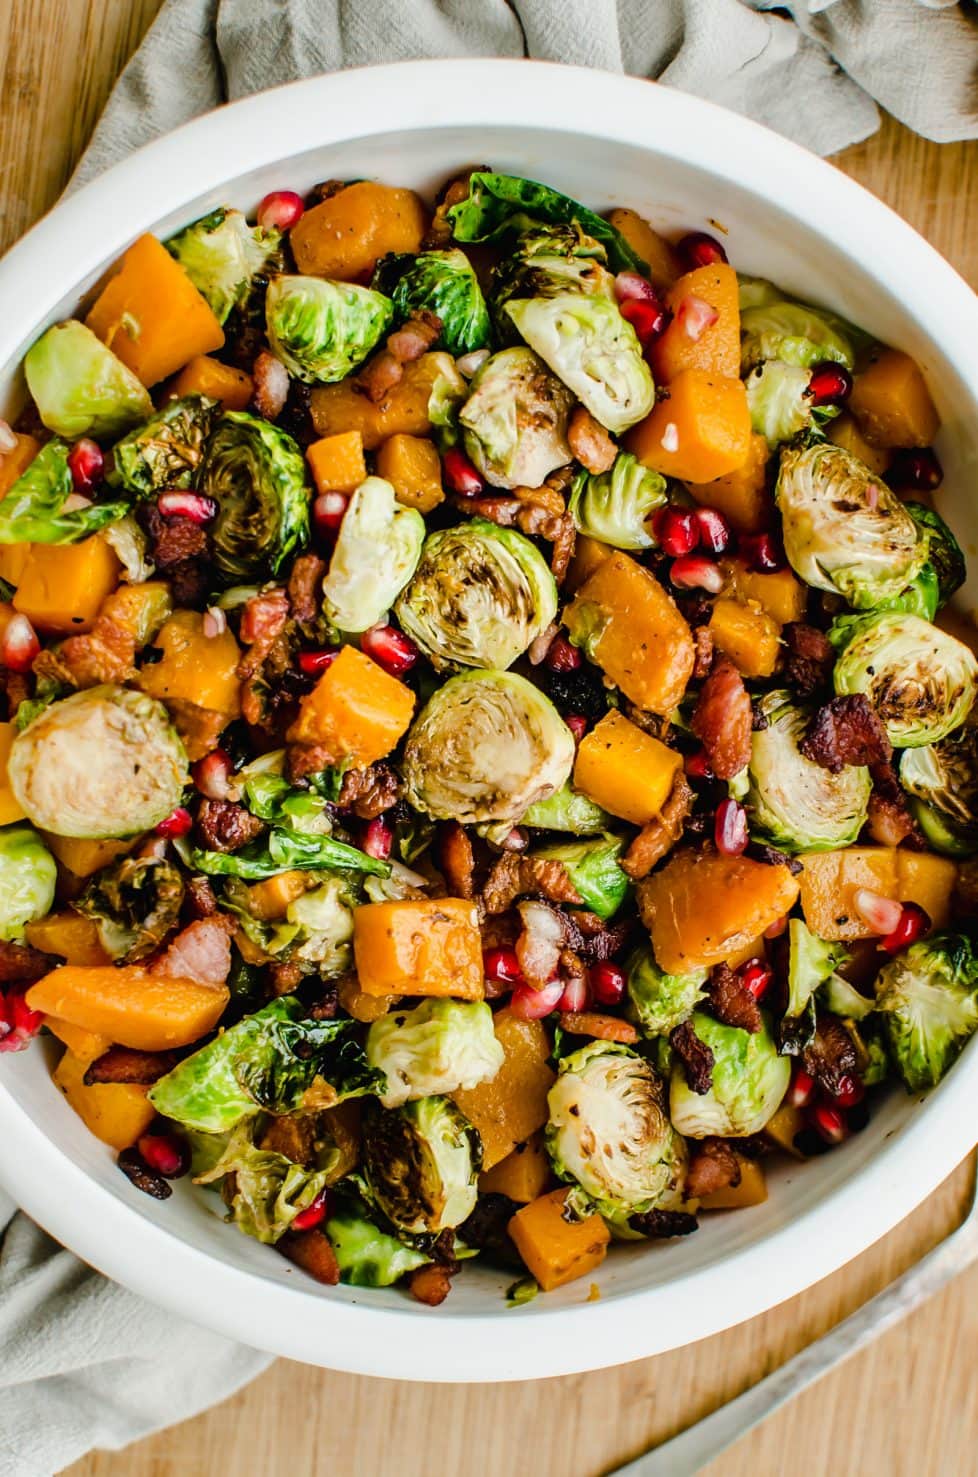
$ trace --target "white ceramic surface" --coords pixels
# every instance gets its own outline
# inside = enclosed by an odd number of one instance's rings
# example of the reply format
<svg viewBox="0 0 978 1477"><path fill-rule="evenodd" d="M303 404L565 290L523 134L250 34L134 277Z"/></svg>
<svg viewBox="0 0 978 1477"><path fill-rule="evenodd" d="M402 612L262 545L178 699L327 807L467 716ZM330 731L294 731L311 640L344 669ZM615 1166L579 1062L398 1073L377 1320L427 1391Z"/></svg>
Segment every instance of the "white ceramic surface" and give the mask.
<svg viewBox="0 0 978 1477"><path fill-rule="evenodd" d="M67 314L133 237L148 229L164 235L222 202L250 209L272 187L305 190L321 178L368 176L429 191L473 159L553 183L600 210L628 203L669 231L724 225L733 263L832 307L915 355L926 371L944 423L939 444L947 474L941 500L978 571L978 519L972 499L978 480L978 302L965 284L905 223L833 168L750 122L693 98L634 80L534 63L451 60L358 71L303 82L226 107L143 150L55 209L0 264L0 406L14 409L20 392L14 368L39 329ZM513 1311L502 1300L508 1277L469 1266L442 1308L432 1313L401 1292L320 1288L281 1258L222 1224L218 1199L180 1187L169 1203L158 1205L132 1188L50 1084L43 1050L0 1058L0 1179L41 1224L103 1272L190 1318L260 1347L329 1367L388 1377L449 1381L543 1377L615 1364L676 1347L740 1322L810 1285L874 1242L928 1195L976 1142L978 1043L973 1043L938 1090L925 1100L894 1093L864 1132L827 1157L777 1170L765 1206L707 1218L695 1236L677 1242L617 1249L597 1275ZM978 603L978 574L971 575L969 606ZM601 1289L600 1301L586 1301L592 1279Z"/></svg>

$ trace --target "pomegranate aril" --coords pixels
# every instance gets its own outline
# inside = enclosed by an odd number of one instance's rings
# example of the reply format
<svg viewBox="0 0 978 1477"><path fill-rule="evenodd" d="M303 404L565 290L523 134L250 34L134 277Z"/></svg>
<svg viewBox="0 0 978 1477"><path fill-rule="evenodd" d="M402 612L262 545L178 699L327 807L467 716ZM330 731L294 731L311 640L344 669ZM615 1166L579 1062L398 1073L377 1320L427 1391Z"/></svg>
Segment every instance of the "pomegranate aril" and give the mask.
<svg viewBox="0 0 978 1477"><path fill-rule="evenodd" d="M549 1014L557 1008L564 991L564 982L558 979L536 990L525 984L519 985L511 995L508 1008L511 1014L521 1019L539 1019Z"/></svg>
<svg viewBox="0 0 978 1477"><path fill-rule="evenodd" d="M101 449L95 441L89 438L83 438L74 443L67 456L67 464L76 492L87 493L94 489L103 480L104 470L104 457Z"/></svg>
<svg viewBox="0 0 978 1477"><path fill-rule="evenodd" d="M684 236L679 242L676 248L682 263L687 271L700 267L728 262L727 254L722 244L711 235L701 232L692 232Z"/></svg>
<svg viewBox="0 0 978 1477"><path fill-rule="evenodd" d="M853 384L852 375L844 365L831 361L824 361L813 366L806 395L814 406L843 404L850 396Z"/></svg>
<svg viewBox="0 0 978 1477"><path fill-rule="evenodd" d="M586 976L576 976L565 984L557 1006L559 1012L572 1012L576 1013L585 1010L590 1002L590 993Z"/></svg>
<svg viewBox="0 0 978 1477"><path fill-rule="evenodd" d="M740 982L749 993L758 1001L764 997L772 984L774 977L773 970L765 963L755 958L744 965L737 971Z"/></svg>
<svg viewBox="0 0 978 1477"><path fill-rule="evenodd" d="M309 676L319 676L329 667L339 654L339 649L322 649L318 650L299 652L298 665L301 672Z"/></svg>
<svg viewBox="0 0 978 1477"><path fill-rule="evenodd" d="M524 983L524 977L515 951L511 948L499 947L486 950L483 955L483 970L485 978L497 983L508 985L520 985Z"/></svg>
<svg viewBox="0 0 978 1477"><path fill-rule="evenodd" d="M713 779L713 772L709 765L705 750L700 749L693 753L684 757L684 770L687 775L695 779Z"/></svg>
<svg viewBox="0 0 978 1477"><path fill-rule="evenodd" d="M748 844L749 836L746 809L735 800L728 798L720 802L715 814L714 836L716 847L723 855L736 856L743 854Z"/></svg>
<svg viewBox="0 0 978 1477"><path fill-rule="evenodd" d="M25 1038L33 1037L40 1030L45 1018L43 1012L32 1010L27 1004L24 991L13 990L7 997L7 1012L13 1029L20 1032Z"/></svg>
<svg viewBox="0 0 978 1477"><path fill-rule="evenodd" d="M392 676L398 677L410 670L418 660L419 652L412 640L390 624L373 627L361 636L361 650Z"/></svg>
<svg viewBox="0 0 978 1477"><path fill-rule="evenodd" d="M755 534L742 534L738 541L738 552L752 570L756 572L774 572L782 568L785 563L783 553L775 537L769 531Z"/></svg>
<svg viewBox="0 0 978 1477"><path fill-rule="evenodd" d="M195 786L199 792L208 798L216 800L236 798L237 793L231 784L230 778L233 770L232 760L225 750L217 748L191 766L191 775Z"/></svg>
<svg viewBox="0 0 978 1477"><path fill-rule="evenodd" d="M315 529L320 534L327 537L335 536L343 520L349 501L347 496L338 492L327 492L315 497L312 506L312 518Z"/></svg>
<svg viewBox="0 0 978 1477"><path fill-rule="evenodd" d="M640 342L644 345L661 335L666 325L666 312L659 302L631 298L621 302L619 306L622 317L631 324Z"/></svg>
<svg viewBox="0 0 978 1477"><path fill-rule="evenodd" d="M160 513L165 516L180 516L200 525L211 522L217 514L218 506L215 500L205 495L186 491L169 491L160 494L157 500L157 506Z"/></svg>
<svg viewBox="0 0 978 1477"><path fill-rule="evenodd" d="M652 517L652 532L660 548L671 558L679 558L692 552L700 542L700 525L694 510L667 506L658 510Z"/></svg>
<svg viewBox="0 0 978 1477"><path fill-rule="evenodd" d="M576 670L581 667L583 659L581 652L564 635L557 634L551 643L544 660L545 664L552 672L568 672Z"/></svg>
<svg viewBox="0 0 978 1477"><path fill-rule="evenodd" d="M695 510L694 516L698 527L700 541L704 548L714 555L720 555L728 549L732 540L731 527L724 515L714 508L702 507Z"/></svg>
<svg viewBox="0 0 978 1477"><path fill-rule="evenodd" d="M849 1074L844 1074L839 1078L836 1088L831 1094L831 1104L842 1109L849 1109L861 1102L865 1095L865 1086L859 1078Z"/></svg>
<svg viewBox="0 0 978 1477"><path fill-rule="evenodd" d="M170 839L182 837L189 832L193 824L191 815L187 809L181 806L176 808L171 814L158 823L155 829L159 836Z"/></svg>
<svg viewBox="0 0 978 1477"><path fill-rule="evenodd" d="M764 930L763 937L766 939L775 939L780 937L787 931L789 920L787 915L783 915Z"/></svg>
<svg viewBox="0 0 978 1477"><path fill-rule="evenodd" d="M514 826L507 835L499 844L501 851L520 853L526 850L529 844L529 837L526 831L518 826Z"/></svg>
<svg viewBox="0 0 978 1477"><path fill-rule="evenodd" d="M894 451L885 479L889 486L897 492L935 490L943 480L943 469L933 449L926 447L901 449Z"/></svg>
<svg viewBox="0 0 978 1477"><path fill-rule="evenodd" d="M698 341L704 332L718 321L719 313L707 300L690 293L680 301L675 312L675 322L688 339L694 342Z"/></svg>
<svg viewBox="0 0 978 1477"><path fill-rule="evenodd" d="M814 1097L816 1086L814 1077L801 1067L795 1067L785 1099L789 1106L800 1109L809 1105Z"/></svg>
<svg viewBox="0 0 978 1477"><path fill-rule="evenodd" d="M811 1125L822 1139L829 1145L838 1145L848 1137L849 1128L843 1111L825 1102L817 1102L808 1109L808 1117Z"/></svg>
<svg viewBox="0 0 978 1477"><path fill-rule="evenodd" d="M566 725L571 731L574 737L576 744L579 744L587 732L588 726L588 720L584 715L573 714L567 716L564 720Z"/></svg>
<svg viewBox="0 0 978 1477"><path fill-rule="evenodd" d="M903 905L898 901L885 897L866 888L857 888L853 895L853 904L860 917L873 933L883 938L890 936L900 927L903 917Z"/></svg>
<svg viewBox="0 0 978 1477"><path fill-rule="evenodd" d="M187 1146L172 1133L151 1133L140 1136L137 1146L140 1154L148 1167L166 1179L176 1179L186 1174L190 1166L190 1155Z"/></svg>
<svg viewBox="0 0 978 1477"><path fill-rule="evenodd" d="M669 577L672 584L679 588L702 589L711 594L720 594L725 582L723 574L715 563L704 555L688 554L675 559L669 570Z"/></svg>
<svg viewBox="0 0 978 1477"><path fill-rule="evenodd" d="M898 953L928 932L931 927L931 919L923 908L913 903L903 904L898 925L889 933L880 939L880 947L892 954Z"/></svg>
<svg viewBox="0 0 978 1477"><path fill-rule="evenodd" d="M394 838L392 829L380 816L371 820L366 826L362 842L362 849L367 856L380 860L387 860L390 855Z"/></svg>
<svg viewBox="0 0 978 1477"><path fill-rule="evenodd" d="M478 496L483 490L484 485L481 476L466 454L457 446L446 451L442 458L442 466L445 479L451 491L460 496L467 497Z"/></svg>
<svg viewBox="0 0 978 1477"><path fill-rule="evenodd" d="M10 618L0 636L0 664L12 672L25 673L31 670L33 662L41 650L40 641L32 625L25 615L18 613Z"/></svg>
<svg viewBox="0 0 978 1477"><path fill-rule="evenodd" d="M635 300L653 303L658 303L658 295L650 282L639 273L630 271L622 271L617 274L614 284L615 297L620 305L626 302Z"/></svg>
<svg viewBox="0 0 978 1477"><path fill-rule="evenodd" d="M303 200L296 192L288 190L272 191L264 197L259 204L256 214L257 222L261 229L285 231L294 226L304 213L305 207Z"/></svg>
<svg viewBox="0 0 978 1477"><path fill-rule="evenodd" d="M290 1230L300 1232L313 1229L322 1223L326 1216L328 1200L327 1190L323 1189L308 1206L297 1214L291 1223Z"/></svg>
<svg viewBox="0 0 978 1477"><path fill-rule="evenodd" d="M624 971L617 965L609 961L602 961L591 966L589 972L589 982L596 1002L604 1006L614 1006L620 1003L624 995L626 987L626 977Z"/></svg>

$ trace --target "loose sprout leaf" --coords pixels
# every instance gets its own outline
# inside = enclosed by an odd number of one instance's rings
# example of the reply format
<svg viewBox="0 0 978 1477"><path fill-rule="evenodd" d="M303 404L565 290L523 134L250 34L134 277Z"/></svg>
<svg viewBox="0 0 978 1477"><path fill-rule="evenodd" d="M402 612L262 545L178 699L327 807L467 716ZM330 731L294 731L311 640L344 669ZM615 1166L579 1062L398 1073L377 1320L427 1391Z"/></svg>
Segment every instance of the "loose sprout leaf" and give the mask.
<svg viewBox="0 0 978 1477"><path fill-rule="evenodd" d="M368 1032L366 1050L369 1063L386 1077L387 1087L380 1095L384 1107L395 1108L411 1100L472 1088L494 1077L504 1062L503 1049L494 1033L492 1012L485 1002L466 1002L447 999L427 999L410 1011L394 1010L373 1023Z"/></svg>
<svg viewBox="0 0 978 1477"><path fill-rule="evenodd" d="M800 1017L820 986L830 979L836 970L850 958L849 950L843 944L824 941L812 933L801 919L793 918L789 921L788 1005L785 1014L786 1018Z"/></svg>
<svg viewBox="0 0 978 1477"><path fill-rule="evenodd" d="M470 383L468 396L457 415L467 454L484 478L494 486L510 489L520 486L539 487L550 473L572 460L566 437L567 424L574 398L558 376L551 374L541 359L527 347L519 346L500 351L486 360Z"/></svg>
<svg viewBox="0 0 978 1477"><path fill-rule="evenodd" d="M292 438L276 427L245 412L225 412L208 440L198 478L198 489L218 502L218 513L211 528L215 564L223 577L222 583L236 583L275 575L289 556L302 550L309 541L308 492L304 459Z"/></svg>
<svg viewBox="0 0 978 1477"><path fill-rule="evenodd" d="M438 344L453 356L458 357L487 346L490 340L489 316L477 276L469 260L460 249L423 252L417 255L393 253L378 262L372 285L389 297L393 304L396 323L402 323L420 310L429 310L441 320L442 329Z"/></svg>
<svg viewBox="0 0 978 1477"><path fill-rule="evenodd" d="M771 447L790 441L812 423L812 404L806 394L811 377L808 369L773 359L761 363L748 374L746 381L747 398L753 432L764 437Z"/></svg>
<svg viewBox="0 0 978 1477"><path fill-rule="evenodd" d="M394 315L391 300L370 288L313 277L284 275L274 278L268 289L265 302L267 336L272 350L293 376L308 383L333 383L341 380L360 365L390 327Z"/></svg>
<svg viewBox="0 0 978 1477"><path fill-rule="evenodd" d="M181 265L220 323L224 324L233 307L243 307L250 296L254 277L264 270L281 247L281 233L276 229L265 230L257 226L251 228L242 212L220 206L185 228L163 244Z"/></svg>
<svg viewBox="0 0 978 1477"><path fill-rule="evenodd" d="M112 486L121 487L137 499L149 499L168 489L184 489L192 486L202 460L205 441L210 431L218 402L198 394L170 401L146 423L132 431L113 446L113 468L107 479Z"/></svg>
<svg viewBox="0 0 978 1477"><path fill-rule="evenodd" d="M574 478L568 508L578 531L600 542L617 548L630 550L651 548L656 544L648 522L652 513L667 502L666 482L660 473L642 466L633 454L620 452L610 470L595 475L582 468Z"/></svg>
<svg viewBox="0 0 978 1477"><path fill-rule="evenodd" d="M370 1107L363 1118L363 1157L364 1175L371 1205L379 1209L399 1234L417 1235L434 1234L460 1225L474 1209L478 1194L477 1177L483 1152L479 1135L452 1100L445 1096L433 1095L407 1102L396 1109Z"/></svg>
<svg viewBox="0 0 978 1477"><path fill-rule="evenodd" d="M401 1240L383 1231L369 1218L366 1207L361 1200L343 1197L326 1221L325 1229L339 1264L341 1282L352 1286L379 1287L391 1286L407 1273L431 1261L430 1255L417 1246Z"/></svg>
<svg viewBox="0 0 978 1477"><path fill-rule="evenodd" d="M826 311L787 300L778 300L741 309L742 373L765 360L779 360L787 364L809 369L821 361L835 361L852 369L854 362L853 346L848 334L848 325Z"/></svg>
<svg viewBox="0 0 978 1477"><path fill-rule="evenodd" d="M916 943L885 965L876 981L876 1001L894 1064L909 1091L925 1090L938 1084L978 1027L978 962L972 941L961 933L941 933Z"/></svg>
<svg viewBox="0 0 978 1477"><path fill-rule="evenodd" d="M627 993L626 1014L639 1028L643 1036L651 1038L667 1036L673 1029L688 1019L699 1002L705 998L705 987L708 971L704 968L680 975L668 975L660 969L649 946L638 947L627 961Z"/></svg>
<svg viewBox="0 0 978 1477"><path fill-rule="evenodd" d="M520 236L509 253L499 264L493 273L490 304L497 335L503 342L513 342L517 337L512 320L505 310L507 302L515 298L547 298L569 291L590 295L596 292L613 299L615 278L606 270L607 253L601 244L574 225L541 227Z"/></svg>
<svg viewBox="0 0 978 1477"><path fill-rule="evenodd" d="M342 632L360 633L379 623L414 574L421 556L426 532L424 519L418 510L398 505L393 486L381 477L369 476L353 494L341 523L323 586L323 607L326 618Z"/></svg>
<svg viewBox="0 0 978 1477"><path fill-rule="evenodd" d="M819 995L820 1002L832 1013L850 1021L862 1021L876 1010L876 1001L864 995L847 980L835 973L831 973L821 988Z"/></svg>
<svg viewBox="0 0 978 1477"><path fill-rule="evenodd" d="M954 857L966 857L978 853L978 711L973 707L965 723L937 743L905 750L900 759L900 781L910 797L911 808L929 844L938 852Z"/></svg>
<svg viewBox="0 0 978 1477"><path fill-rule="evenodd" d="M542 829L581 835L596 835L607 830L614 822L610 814L597 805L586 796L578 792L568 782L549 796L531 805L520 819L522 824Z"/></svg>
<svg viewBox="0 0 978 1477"><path fill-rule="evenodd" d="M154 953L177 924L185 890L183 879L179 869L163 857L127 857L97 873L73 906L96 923L101 945L113 960L136 962Z"/></svg>
<svg viewBox="0 0 978 1477"><path fill-rule="evenodd" d="M940 607L940 587L937 571L933 563L928 559L911 583L898 595L882 601L875 608L879 610L891 610L902 611L916 615L926 621L932 621Z"/></svg>
<svg viewBox="0 0 978 1477"><path fill-rule="evenodd" d="M711 1090L706 1094L695 1094L687 1083L681 1063L674 1062L670 1086L670 1113L675 1130L688 1137L701 1138L715 1135L723 1137L749 1137L763 1128L782 1101L790 1080L791 1068L787 1058L779 1054L767 1020L760 1031L753 1033L726 1025L698 1011L690 1018L696 1034L713 1052L714 1061Z"/></svg>
<svg viewBox="0 0 978 1477"><path fill-rule="evenodd" d="M521 1307L534 1300L540 1290L539 1285L535 1279L528 1276L511 1284L506 1293L506 1300L509 1307Z"/></svg>
<svg viewBox="0 0 978 1477"><path fill-rule="evenodd" d="M53 544L71 544L88 537L127 514L129 510L126 502L94 503L87 507L64 511L65 503L73 492L73 483L67 460L70 447L63 441L56 438L46 444L0 502L0 544L34 543Z"/></svg>
<svg viewBox="0 0 978 1477"><path fill-rule="evenodd" d="M618 836L608 835L574 842L565 842L535 851L534 855L543 859L560 862L564 867L570 881L588 908L603 920L610 919L620 908L628 894L630 883L627 875L617 863L624 848L624 840Z"/></svg>
<svg viewBox="0 0 978 1477"><path fill-rule="evenodd" d="M26 824L17 824L0 828L0 939L7 941L22 941L26 924L47 914L53 905L58 866L36 831Z"/></svg>
<svg viewBox="0 0 978 1477"><path fill-rule="evenodd" d="M390 864L367 855L356 848L327 836L273 827L263 842L253 843L235 853L220 853L197 848L191 848L190 866L207 874L242 878L246 880L263 880L290 869L357 872L383 877L390 875Z"/></svg>
<svg viewBox="0 0 978 1477"><path fill-rule="evenodd" d="M275 1244L290 1227L298 1214L312 1205L329 1183L331 1169L339 1157L335 1148L323 1154L314 1169L308 1169L278 1152L260 1149L254 1141L256 1128L262 1120L253 1118L239 1124L232 1132L220 1157L209 1167L196 1172L196 1182L205 1185L230 1179L231 1193L228 1219L237 1225L239 1230L265 1244Z"/></svg>
<svg viewBox="0 0 978 1477"><path fill-rule="evenodd" d="M24 358L25 377L43 423L53 434L71 439L87 435L97 438L116 436L153 414L153 405L149 393L132 371L81 322L69 320L49 328L32 346Z"/></svg>
<svg viewBox="0 0 978 1477"><path fill-rule="evenodd" d="M966 577L965 559L961 548L944 519L934 510L916 502L907 502L903 505L915 522L926 533L928 541L928 563L933 569L938 585L937 609L943 607L963 584Z"/></svg>

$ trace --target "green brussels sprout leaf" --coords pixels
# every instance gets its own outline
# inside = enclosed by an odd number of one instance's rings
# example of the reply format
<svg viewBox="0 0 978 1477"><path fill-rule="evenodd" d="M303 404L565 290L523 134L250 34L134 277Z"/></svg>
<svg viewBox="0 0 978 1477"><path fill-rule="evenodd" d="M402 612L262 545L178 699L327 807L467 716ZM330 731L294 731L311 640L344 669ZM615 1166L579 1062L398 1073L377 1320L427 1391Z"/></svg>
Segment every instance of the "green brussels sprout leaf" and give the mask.
<svg viewBox="0 0 978 1477"><path fill-rule="evenodd" d="M478 1193L477 1178L482 1156L481 1141L476 1131L450 1098L438 1095L414 1099L394 1109L372 1106L363 1116L363 1168L368 1200L400 1234L437 1235L462 1223L475 1207Z"/></svg>
<svg viewBox="0 0 978 1477"><path fill-rule="evenodd" d="M69 448L61 439L53 439L46 444L13 485L0 503L0 544L28 543L69 544L87 538L128 513L128 504L124 502L93 503L85 507L65 511L65 504L73 492L73 483L67 460Z"/></svg>
<svg viewBox="0 0 978 1477"><path fill-rule="evenodd" d="M574 790L567 781L561 788L546 798L531 805L523 815L521 823L536 828L580 835L596 835L605 831L614 823L613 817L586 796Z"/></svg>
<svg viewBox="0 0 978 1477"><path fill-rule="evenodd" d="M233 308L244 306L250 297L254 277L263 271L280 249L281 233L275 228L250 227L241 211L219 207L180 231L163 244L180 264L222 325Z"/></svg>
<svg viewBox="0 0 978 1477"><path fill-rule="evenodd" d="M349 1200L344 1197L328 1217L325 1228L339 1265L341 1282L348 1285L377 1288L391 1286L408 1273L424 1265L432 1259L419 1248L384 1232L371 1220L362 1202Z"/></svg>
<svg viewBox="0 0 978 1477"><path fill-rule="evenodd" d="M166 489L184 489L192 486L203 457L204 444L211 428L218 402L199 395L193 395L170 401L145 424L134 429L113 447L113 469L107 480L114 486L120 486L137 499L153 498Z"/></svg>
<svg viewBox="0 0 978 1477"><path fill-rule="evenodd" d="M289 556L307 546L309 535L308 494L304 459L292 438L278 428L245 412L227 412L222 415L208 441L198 476L198 489L218 502L218 514L211 528L215 564L228 584L275 575Z"/></svg>
<svg viewBox="0 0 978 1477"><path fill-rule="evenodd" d="M666 482L660 473L644 467L632 453L620 452L610 470L600 474L592 474L583 469L578 472L572 485L568 508L578 531L600 542L621 549L633 550L651 548L656 543L648 523L652 513L667 502Z"/></svg>
<svg viewBox="0 0 978 1477"><path fill-rule="evenodd" d="M293 376L308 383L332 383L343 379L361 364L392 324L393 310L390 300L377 291L351 283L329 281L318 277L281 275L272 280L265 301L267 335L272 350Z"/></svg>
<svg viewBox="0 0 978 1477"><path fill-rule="evenodd" d="M23 941L25 924L43 917L49 912L54 900L57 871L55 860L36 832L29 825L15 824L0 829L0 939L7 941Z"/></svg>
<svg viewBox="0 0 978 1477"><path fill-rule="evenodd" d="M392 1011L371 1024L367 1037L366 1054L370 1066L386 1078L387 1087L378 1094L385 1108L396 1108L409 1101L468 1089L493 1078L503 1064L504 1052L494 1033L492 1012L486 1002L464 1002L447 999L427 999L411 1011Z"/></svg>
<svg viewBox="0 0 978 1477"><path fill-rule="evenodd" d="M787 1057L780 1055L767 1021L756 1034L725 1025L699 1011L690 1018L699 1039L712 1050L714 1058L711 1090L705 1094L697 1094L689 1087L680 1061L673 1064L670 1088L670 1116L677 1131L687 1137L700 1138L715 1135L723 1137L748 1137L760 1131L773 1115L784 1097L790 1081L791 1067Z"/></svg>
<svg viewBox="0 0 978 1477"><path fill-rule="evenodd" d="M837 695L863 693L878 712L894 748L907 749L938 743L964 722L973 705L978 687L978 660L966 645L919 616L897 611L887 611L858 618L839 618L830 630L830 638L841 650L832 675Z"/></svg>
<svg viewBox="0 0 978 1477"><path fill-rule="evenodd" d="M823 310L786 300L779 300L742 308L741 319L742 349L742 374L765 360L779 360L785 364L809 369L821 361L836 361L852 370L854 363L853 345L849 337L849 326Z"/></svg>
<svg viewBox="0 0 978 1477"><path fill-rule="evenodd" d="M438 344L453 356L458 357L487 346L490 340L489 316L477 276L469 260L461 250L455 249L423 252L417 255L392 253L377 264L372 285L392 300L396 323L403 323L420 310L431 311L441 320L442 329Z"/></svg>
<svg viewBox="0 0 978 1477"><path fill-rule="evenodd" d="M237 1125L231 1133L222 1152L216 1161L196 1173L195 1182L206 1186L231 1177L232 1192L228 1217L241 1232L267 1244L274 1244L285 1234L301 1211L309 1208L329 1183L331 1167L338 1158L336 1149L328 1151L315 1169L309 1170L278 1152L258 1148L254 1141L256 1121L252 1118Z"/></svg>
<svg viewBox="0 0 978 1477"><path fill-rule="evenodd" d="M639 1028L643 1036L650 1038L665 1036L688 1019L699 1002L704 999L708 971L704 968L680 975L668 975L658 967L650 946L641 946L632 953L627 962L627 995L626 1014Z"/></svg>
<svg viewBox="0 0 978 1477"><path fill-rule="evenodd" d="M24 360L25 378L43 424L56 435L70 439L88 435L97 438L116 436L154 413L151 396L132 371L81 322L69 319L48 329L29 349Z"/></svg>
<svg viewBox="0 0 978 1477"><path fill-rule="evenodd" d="M954 857L965 857L978 853L978 712L973 707L965 723L937 743L905 750L900 759L900 782L910 797L911 809L930 846L942 854Z"/></svg>
<svg viewBox="0 0 978 1477"><path fill-rule="evenodd" d="M181 871L163 857L127 857L96 874L73 907L96 923L101 945L113 960L137 962L156 952L167 935L177 927L185 890Z"/></svg>
<svg viewBox="0 0 978 1477"><path fill-rule="evenodd" d="M190 865L208 875L236 877L251 881L266 879L286 870L299 869L362 873L383 877L388 876L391 869L389 863L370 857L356 848L325 835L281 828L276 826L266 836L234 853L220 853L197 848L191 848Z"/></svg>
<svg viewBox="0 0 978 1477"><path fill-rule="evenodd" d="M617 862L625 845L622 838L610 835L549 846L533 853L541 859L560 862L564 867L571 885L575 888L587 908L604 920L611 918L621 906L628 892L630 879Z"/></svg>
<svg viewBox="0 0 978 1477"><path fill-rule="evenodd" d="M941 1080L978 1026L978 962L972 941L963 934L941 933L919 941L895 957L881 970L876 983L876 1005L881 1015L892 1059L909 1092L927 1090Z"/></svg>

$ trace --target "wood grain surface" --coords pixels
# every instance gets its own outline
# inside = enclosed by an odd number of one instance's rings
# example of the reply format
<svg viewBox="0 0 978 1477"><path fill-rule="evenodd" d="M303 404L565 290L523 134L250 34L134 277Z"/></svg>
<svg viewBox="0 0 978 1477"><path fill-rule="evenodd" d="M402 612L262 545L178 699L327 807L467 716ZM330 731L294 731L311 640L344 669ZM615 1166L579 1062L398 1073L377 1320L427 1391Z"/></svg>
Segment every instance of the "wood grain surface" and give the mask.
<svg viewBox="0 0 978 1477"><path fill-rule="evenodd" d="M923 1207L883 1241L825 1282L748 1324L678 1352L607 1371L539 1383L485 1387L406 1384L352 1377L281 1361L251 1387L224 1405L116 1455L94 1454L70 1468L70 1477L205 1477L228 1471L239 1477L442 1477L505 1477L531 1470L537 1477L595 1477L686 1425L759 1379L878 1290L956 1224L967 1195L970 1170L964 1165ZM893 1332L791 1405L706 1470L709 1477L758 1477L803 1470L812 1477L938 1477L978 1473L978 1386L973 1371L978 1345L978 1268ZM158 8L158 0L0 0L0 249L6 248L57 198L118 72ZM978 285L978 144L935 147L888 120L876 138L843 154L837 162L922 231L974 285Z"/></svg>

